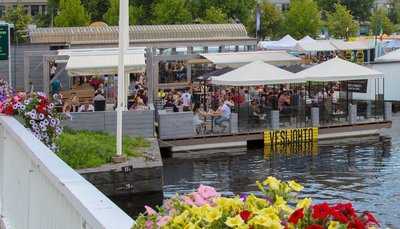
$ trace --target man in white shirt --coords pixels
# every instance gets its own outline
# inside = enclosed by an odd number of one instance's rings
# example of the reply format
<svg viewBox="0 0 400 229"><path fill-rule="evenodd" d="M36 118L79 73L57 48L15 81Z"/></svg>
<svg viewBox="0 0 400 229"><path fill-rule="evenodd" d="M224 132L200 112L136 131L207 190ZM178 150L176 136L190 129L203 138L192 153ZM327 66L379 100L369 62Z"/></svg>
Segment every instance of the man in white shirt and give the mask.
<svg viewBox="0 0 400 229"><path fill-rule="evenodd" d="M223 122L229 121L231 116L231 109L228 104L229 103L224 102L220 102L220 105L218 109L213 115L217 117L214 120L214 125L222 128L222 132L224 132L226 128L227 127L223 125L222 126Z"/></svg>
<svg viewBox="0 0 400 229"><path fill-rule="evenodd" d="M94 106L88 102L86 102L86 103L80 106L78 110L78 112L94 112Z"/></svg>
<svg viewBox="0 0 400 229"><path fill-rule="evenodd" d="M181 95L181 99L180 97L183 107L183 111L190 111L191 109L192 100L192 96L189 92L188 89L185 89L185 92Z"/></svg>

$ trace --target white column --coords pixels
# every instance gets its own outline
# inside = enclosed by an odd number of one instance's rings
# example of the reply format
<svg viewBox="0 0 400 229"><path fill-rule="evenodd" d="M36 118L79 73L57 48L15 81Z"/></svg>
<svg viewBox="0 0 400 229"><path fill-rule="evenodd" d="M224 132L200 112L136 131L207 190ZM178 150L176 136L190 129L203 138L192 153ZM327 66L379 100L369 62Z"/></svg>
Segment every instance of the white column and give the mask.
<svg viewBox="0 0 400 229"><path fill-rule="evenodd" d="M117 131L116 135L117 147L117 156L122 156L122 143L123 133L122 129L123 125L122 123L123 119L123 111L126 110L126 105L125 101L126 96L125 91L125 54L129 44L129 0L120 0L120 4L119 31L119 55L118 78L118 87L117 110Z"/></svg>

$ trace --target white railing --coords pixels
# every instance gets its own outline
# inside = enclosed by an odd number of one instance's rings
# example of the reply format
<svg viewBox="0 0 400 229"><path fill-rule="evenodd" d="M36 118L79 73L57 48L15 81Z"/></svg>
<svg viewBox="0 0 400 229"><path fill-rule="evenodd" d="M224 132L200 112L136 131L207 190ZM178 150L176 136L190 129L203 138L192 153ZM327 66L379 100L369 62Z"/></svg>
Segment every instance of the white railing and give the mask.
<svg viewBox="0 0 400 229"><path fill-rule="evenodd" d="M73 229L77 228L88 229L130 229L134 221L104 195L60 159L18 122L13 117L0 116L0 212L2 224L0 228L31 229Z"/></svg>

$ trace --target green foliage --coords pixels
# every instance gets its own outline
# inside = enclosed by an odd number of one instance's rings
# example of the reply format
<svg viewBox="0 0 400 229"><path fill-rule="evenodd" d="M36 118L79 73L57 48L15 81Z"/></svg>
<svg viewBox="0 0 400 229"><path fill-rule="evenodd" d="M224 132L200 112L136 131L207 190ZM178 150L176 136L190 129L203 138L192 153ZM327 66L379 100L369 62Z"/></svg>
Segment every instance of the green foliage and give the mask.
<svg viewBox="0 0 400 229"><path fill-rule="evenodd" d="M335 9L335 4L339 3L339 0L316 0L317 3L319 7L322 11L333 12Z"/></svg>
<svg viewBox="0 0 400 229"><path fill-rule="evenodd" d="M119 24L119 0L109 0L109 4L110 6L105 14L104 13L103 20L109 25L114 26ZM137 24L138 20L144 15L144 11L142 6L136 6L130 5L129 8L129 25L133 25Z"/></svg>
<svg viewBox="0 0 400 229"><path fill-rule="evenodd" d="M300 39L306 35L315 36L319 33L321 25L320 14L320 10L319 12L318 5L312 0L291 0L291 6L288 12L287 12L284 24L285 26L285 31L296 39Z"/></svg>
<svg viewBox="0 0 400 229"><path fill-rule="evenodd" d="M372 10L374 4L374 0L341 0L341 4L345 5L350 11L351 13L357 20L362 21L367 21L371 14L371 8Z"/></svg>
<svg viewBox="0 0 400 229"><path fill-rule="evenodd" d="M202 23L209 24L220 24L227 23L228 21L227 15L220 9L212 6L211 7L207 9L205 13L205 17L202 19Z"/></svg>
<svg viewBox="0 0 400 229"><path fill-rule="evenodd" d="M393 22L392 23L396 24L400 23L400 0L390 0L389 3L390 6L388 14L389 19Z"/></svg>
<svg viewBox="0 0 400 229"><path fill-rule="evenodd" d="M47 14L44 14L42 15L39 14L33 17L33 22L36 26L41 27L49 27L51 24L51 15Z"/></svg>
<svg viewBox="0 0 400 229"><path fill-rule="evenodd" d="M16 32L16 37L17 41L15 42L25 42L27 39L27 28L28 24L32 22L32 18L26 12L22 5L18 5L15 7L9 8L6 12L4 19L7 22L14 24L14 28Z"/></svg>
<svg viewBox="0 0 400 229"><path fill-rule="evenodd" d="M109 1L103 0L82 0L82 4L85 8L88 13L89 11L90 18L92 22L99 21L101 21L103 17L104 13L105 14L109 7Z"/></svg>
<svg viewBox="0 0 400 229"><path fill-rule="evenodd" d="M352 36L356 35L356 34L359 29L359 27L358 22L355 21L350 13L350 11L344 6L340 4L335 4L336 10L333 12L328 14L327 17L327 26L330 34L336 38L343 38L347 39Z"/></svg>
<svg viewBox="0 0 400 229"><path fill-rule="evenodd" d="M60 27L67 27L82 26L86 26L90 23L89 17L85 9L82 5L80 1L81 0L60 0L59 9L58 15L54 18L55 26Z"/></svg>
<svg viewBox="0 0 400 229"><path fill-rule="evenodd" d="M381 8L375 11L370 18L370 22L371 22L370 26L371 30L374 35L380 35L382 31L385 34L389 34L393 33L394 29L394 25L393 24L388 17L385 10Z"/></svg>
<svg viewBox="0 0 400 229"><path fill-rule="evenodd" d="M190 12L186 4L185 0L158 0L154 3L153 8L153 23L156 24L184 24L189 23L192 21L192 17Z"/></svg>
<svg viewBox="0 0 400 229"><path fill-rule="evenodd" d="M58 140L59 151L58 149L57 155L70 166L75 169L90 168L97 167L112 161L112 157L116 155L116 140L115 136L106 133L86 131L77 131L65 130ZM150 146L149 142L143 138L124 137L123 142L123 151L126 156L133 157L141 156L138 148L146 148Z"/></svg>
<svg viewBox="0 0 400 229"><path fill-rule="evenodd" d="M279 10L272 4L268 2L265 2L260 5L261 15L261 38L264 39L268 37L275 39L282 36L283 30L282 32L284 18L280 10ZM250 22L248 26L248 29L253 36L255 36L256 29L255 26L256 26L255 17L253 17Z"/></svg>

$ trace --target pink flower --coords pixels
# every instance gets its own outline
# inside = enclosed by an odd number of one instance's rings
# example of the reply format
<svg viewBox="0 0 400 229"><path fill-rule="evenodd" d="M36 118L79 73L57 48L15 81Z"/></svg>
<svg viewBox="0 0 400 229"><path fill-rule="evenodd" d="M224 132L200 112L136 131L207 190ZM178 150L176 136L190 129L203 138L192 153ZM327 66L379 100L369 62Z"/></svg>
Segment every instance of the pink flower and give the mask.
<svg viewBox="0 0 400 229"><path fill-rule="evenodd" d="M218 194L215 189L212 187L208 186L200 185L197 191L203 198L207 199L219 196L219 192Z"/></svg>
<svg viewBox="0 0 400 229"><path fill-rule="evenodd" d="M147 220L149 221L146 221L145 226L146 229L153 229L153 222L151 220Z"/></svg>
<svg viewBox="0 0 400 229"><path fill-rule="evenodd" d="M202 197L199 193L196 192L192 194L192 196L194 200L195 205L200 206L198 207L208 204L207 200Z"/></svg>
<svg viewBox="0 0 400 229"><path fill-rule="evenodd" d="M167 224L171 219L171 217L169 216L164 216L160 218L157 223L158 226L161 227Z"/></svg>
<svg viewBox="0 0 400 229"><path fill-rule="evenodd" d="M145 207L147 215L150 215L148 216L153 215L157 214L155 210L150 207L146 205L143 207Z"/></svg>
<svg viewBox="0 0 400 229"><path fill-rule="evenodd" d="M194 206L195 204L192 199L193 198L187 197L189 196L184 196L183 199L184 203L191 206Z"/></svg>

